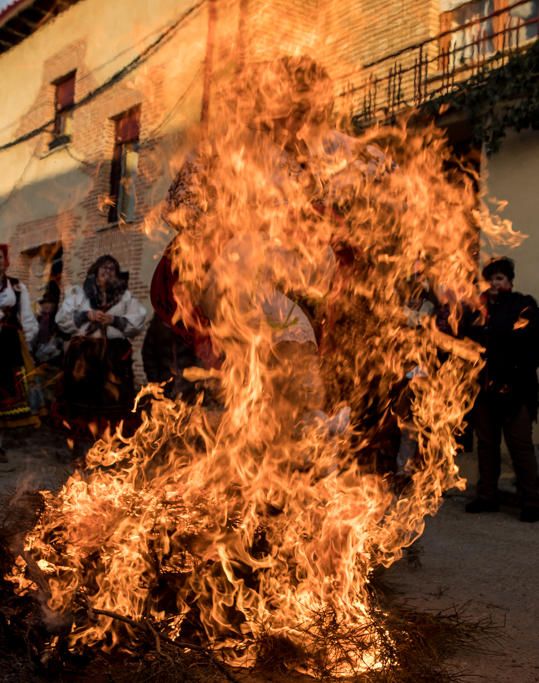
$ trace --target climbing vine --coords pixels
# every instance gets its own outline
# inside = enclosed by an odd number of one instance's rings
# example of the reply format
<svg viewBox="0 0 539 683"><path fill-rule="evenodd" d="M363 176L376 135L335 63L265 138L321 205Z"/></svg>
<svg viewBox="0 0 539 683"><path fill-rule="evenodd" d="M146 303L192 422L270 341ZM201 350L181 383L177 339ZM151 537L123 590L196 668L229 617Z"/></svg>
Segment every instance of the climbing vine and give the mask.
<svg viewBox="0 0 539 683"><path fill-rule="evenodd" d="M494 69L488 66L460 84L451 92L424 105L423 111L436 117L441 111L466 111L473 129L474 142L485 144L487 153L492 154L498 150L508 129L519 131L529 128L539 130L539 39L528 50L512 57L505 65Z"/></svg>

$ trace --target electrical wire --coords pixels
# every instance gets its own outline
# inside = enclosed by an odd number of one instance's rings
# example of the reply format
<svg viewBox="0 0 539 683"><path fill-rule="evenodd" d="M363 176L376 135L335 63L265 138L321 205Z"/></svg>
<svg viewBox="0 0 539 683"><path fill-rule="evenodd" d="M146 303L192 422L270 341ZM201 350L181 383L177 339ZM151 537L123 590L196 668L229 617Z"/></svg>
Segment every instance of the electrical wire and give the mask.
<svg viewBox="0 0 539 683"><path fill-rule="evenodd" d="M153 138L160 130L172 117L179 106L183 101L201 75L202 70L202 66L199 66L188 85L187 86L167 113L158 125L146 135L147 141L140 146L145 146L154 142Z"/></svg>
<svg viewBox="0 0 539 683"><path fill-rule="evenodd" d="M170 21L153 30L135 42L126 47L106 61L100 64L94 68L83 73L77 76L77 87L88 78L94 75L126 53L134 49L140 44L145 42L155 35L163 31L164 26L170 26ZM32 114L41 109L50 107L50 102L42 100L27 110L25 116ZM7 123L0 128L0 133L2 133L7 129L17 125L19 118L18 116L16 119Z"/></svg>
<svg viewBox="0 0 539 683"><path fill-rule="evenodd" d="M114 73L111 77L88 93L73 105L73 110L83 107L99 95L121 80L143 63L161 46L171 38L173 34L186 20L197 12L208 0L200 0L186 11L172 24L164 31L146 48L121 69ZM48 127L54 125L54 117L39 126L0 146L0 151L4 151L24 142L46 131Z"/></svg>
<svg viewBox="0 0 539 683"><path fill-rule="evenodd" d="M183 101L200 75L202 68L200 65L193 77L187 86L157 126L148 133L146 141L139 146L142 148L149 147L155 143L155 136L161 129L172 117L179 106ZM8 194L0 203L0 210L10 201L15 192L20 186L23 181L31 162L34 158L38 158L37 151L38 143L29 158L20 176L14 184ZM66 145L64 149L73 160L81 164L90 168L94 168L94 164L86 159L78 156L73 150L71 145Z"/></svg>

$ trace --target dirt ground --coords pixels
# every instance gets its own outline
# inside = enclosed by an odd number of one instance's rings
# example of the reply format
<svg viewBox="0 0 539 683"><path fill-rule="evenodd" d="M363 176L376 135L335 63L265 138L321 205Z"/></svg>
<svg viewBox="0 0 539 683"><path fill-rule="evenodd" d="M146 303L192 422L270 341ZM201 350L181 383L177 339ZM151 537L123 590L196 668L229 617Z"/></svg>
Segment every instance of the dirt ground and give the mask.
<svg viewBox="0 0 539 683"><path fill-rule="evenodd" d="M418 564L403 560L388 570L386 579L402 601L419 610L437 612L456 609L474 619L485 618L494 628L488 631L495 636L472 643L469 651L461 653L450 662L451 668L463 675L462 680L483 681L490 683L539 683L539 524L525 524L518 521L518 509L508 507L495 514L470 515L464 513L464 504L472 492L471 488L465 493L449 492L438 515L427 520L426 529L413 554L419 558ZM61 437L45 430L3 444L8 447L9 464L0 464L0 517L5 518L7 500L17 492L58 488L74 468L67 460L68 452ZM473 482L475 478L475 458L471 455L460 456L461 472ZM512 488L512 473L506 461L502 477L502 487L509 492Z"/></svg>

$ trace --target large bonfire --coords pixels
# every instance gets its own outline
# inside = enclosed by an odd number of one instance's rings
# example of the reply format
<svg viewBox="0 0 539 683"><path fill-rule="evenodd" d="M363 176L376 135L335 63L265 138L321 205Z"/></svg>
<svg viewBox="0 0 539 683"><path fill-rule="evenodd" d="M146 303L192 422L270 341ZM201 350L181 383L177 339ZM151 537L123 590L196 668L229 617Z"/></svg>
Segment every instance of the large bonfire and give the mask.
<svg viewBox="0 0 539 683"><path fill-rule="evenodd" d="M378 646L386 634L374 626L369 578L374 568L391 565L423 531L425 515L436 513L444 490L463 486L455 464L456 440L473 397L480 358L477 348L457 336L462 304L474 305L478 227L492 234L511 231L481 211L470 176L449 177L444 142L435 129L414 133L405 125L353 136L336 127L332 84L324 70L308 58L284 58L236 73L234 87L221 89L210 127L195 150L185 157L162 214L178 232L169 250L174 277L174 326L184 326L212 347L198 366L184 372L201 389L195 402L166 399L159 385L143 388L142 424L132 438L117 434L98 442L58 494L44 492L45 508L12 572L19 591L36 591L49 621L65 625L71 648L128 646L136 634L130 624L146 620L171 639L191 639L223 651L227 662L246 666L254 661L261 640L274 637L303 647L312 654L321 647L328 618L335 629L358 634L354 648L324 652L337 674L378 666ZM404 436L413 446L396 477L394 461ZM311 669L307 654L300 668Z"/></svg>

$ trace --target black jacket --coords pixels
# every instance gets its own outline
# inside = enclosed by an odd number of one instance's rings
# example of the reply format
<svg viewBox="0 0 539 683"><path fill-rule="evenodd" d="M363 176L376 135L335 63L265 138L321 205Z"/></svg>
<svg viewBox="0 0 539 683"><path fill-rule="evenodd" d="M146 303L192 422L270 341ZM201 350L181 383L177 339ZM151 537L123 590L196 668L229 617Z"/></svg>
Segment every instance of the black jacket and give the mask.
<svg viewBox="0 0 539 683"><path fill-rule="evenodd" d="M487 316L482 316L479 312L469 313L464 334L485 347L485 366L480 377L480 394L506 407L517 407L523 403L529 407L532 416L536 416L538 383L536 371L539 359L539 313L537 304L533 297L516 292L501 292L496 296L483 295Z"/></svg>

